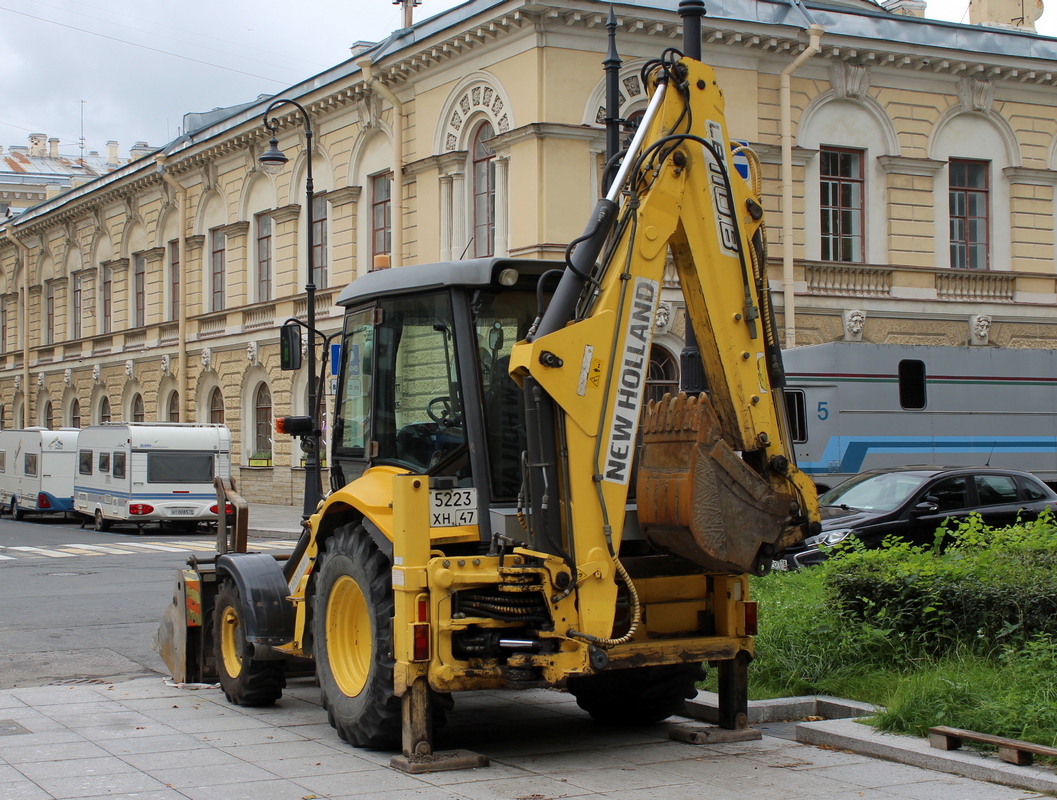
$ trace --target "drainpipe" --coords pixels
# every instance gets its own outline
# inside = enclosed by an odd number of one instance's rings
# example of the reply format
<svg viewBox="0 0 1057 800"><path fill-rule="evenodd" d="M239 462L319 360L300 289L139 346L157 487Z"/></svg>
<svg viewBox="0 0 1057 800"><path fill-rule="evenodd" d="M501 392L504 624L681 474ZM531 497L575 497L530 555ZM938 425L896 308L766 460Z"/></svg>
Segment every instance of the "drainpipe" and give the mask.
<svg viewBox="0 0 1057 800"><path fill-rule="evenodd" d="M22 374L22 387L23 395L22 416L20 427L27 428L29 417L29 371L30 351L28 338L29 296L29 288L30 252L29 247L18 239L12 226L9 232L10 239L21 253L23 266L22 299L19 315L20 323L20 334L23 355Z"/></svg>
<svg viewBox="0 0 1057 800"><path fill-rule="evenodd" d="M402 143L404 135L404 123L403 104L390 89L373 74L373 64L370 56L356 62L363 74L365 85L383 97L393 106L395 118L393 136L393 177L392 220L390 266L395 267L402 266L403 251L403 223L404 213L402 193L402 176L403 164Z"/></svg>
<svg viewBox="0 0 1057 800"><path fill-rule="evenodd" d="M186 241L187 221L186 217L187 211L186 190L175 177L165 170L169 158L163 154L157 154L156 160L161 178L172 188L176 196L177 210L180 225L178 242L179 280L178 315L178 330L177 383L180 393L180 401L178 405L178 421L183 422L185 417L184 408L189 399L188 386L187 353L187 318L186 309L187 287L187 250Z"/></svg>
<svg viewBox="0 0 1057 800"><path fill-rule="evenodd" d="M791 75L820 50L820 38L824 31L822 26L813 23L807 29L810 39L807 47L798 57L780 72L781 144L782 176L782 248L785 333L785 348L795 347L794 261L793 256L793 208L792 150L793 142L791 111Z"/></svg>

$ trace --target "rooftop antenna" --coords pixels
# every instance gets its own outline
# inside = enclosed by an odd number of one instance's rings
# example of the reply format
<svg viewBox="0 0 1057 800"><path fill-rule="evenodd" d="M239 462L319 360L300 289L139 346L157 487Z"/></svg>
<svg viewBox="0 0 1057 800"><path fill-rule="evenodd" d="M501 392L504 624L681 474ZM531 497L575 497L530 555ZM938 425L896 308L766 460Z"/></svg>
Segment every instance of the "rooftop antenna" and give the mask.
<svg viewBox="0 0 1057 800"><path fill-rule="evenodd" d="M84 109L86 102L83 98L80 102L80 136L79 141L80 159L82 166L85 162L85 147L84 124Z"/></svg>

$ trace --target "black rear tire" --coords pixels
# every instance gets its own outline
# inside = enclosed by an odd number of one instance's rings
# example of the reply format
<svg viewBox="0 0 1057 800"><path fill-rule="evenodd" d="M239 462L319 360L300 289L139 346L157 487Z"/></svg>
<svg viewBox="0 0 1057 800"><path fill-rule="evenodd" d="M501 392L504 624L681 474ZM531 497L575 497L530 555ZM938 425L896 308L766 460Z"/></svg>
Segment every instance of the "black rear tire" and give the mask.
<svg viewBox="0 0 1057 800"><path fill-rule="evenodd" d="M220 684L228 701L234 705L261 707L271 705L281 697L286 684L285 675L285 662L278 660L261 661L253 658L253 645L244 638L242 622L244 612L238 587L231 581L226 580L221 583L216 596L213 629L216 664Z"/></svg>
<svg viewBox="0 0 1057 800"><path fill-rule="evenodd" d="M105 532L109 530L111 526L111 520L106 520L101 511L97 509L94 516L94 527L97 532Z"/></svg>
<svg viewBox="0 0 1057 800"><path fill-rule="evenodd" d="M683 710L685 700L696 695L696 683L706 676L701 664L688 664L666 665L604 671L594 675L569 679L568 690L575 697L580 708L586 711L595 719L605 724L617 726L633 726L654 724Z"/></svg>
<svg viewBox="0 0 1057 800"><path fill-rule="evenodd" d="M394 600L391 585L391 565L361 525L350 523L340 528L323 545L321 567L318 574L312 615L313 645L317 677L329 721L342 739L356 746L368 748L387 748L399 745L401 730L401 702L394 692L394 669L392 623Z"/></svg>
<svg viewBox="0 0 1057 800"><path fill-rule="evenodd" d="M16 521L20 521L24 520L26 516L26 512L19 507L17 500L13 498L11 502L11 515Z"/></svg>

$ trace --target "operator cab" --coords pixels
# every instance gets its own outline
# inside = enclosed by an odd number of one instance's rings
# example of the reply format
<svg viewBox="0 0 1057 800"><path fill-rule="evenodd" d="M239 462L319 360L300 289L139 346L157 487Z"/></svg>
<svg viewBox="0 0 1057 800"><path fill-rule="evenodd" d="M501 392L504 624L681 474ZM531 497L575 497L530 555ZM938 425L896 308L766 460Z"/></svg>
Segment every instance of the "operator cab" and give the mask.
<svg viewBox="0 0 1057 800"><path fill-rule="evenodd" d="M541 274L560 265L553 262L489 258L403 267L373 272L357 279L344 290L336 303L346 308L332 447L332 485L337 489L361 475L368 467L386 465L445 479L453 487L476 488L478 520L487 520L494 505L514 506L521 484L521 454L525 448L523 393L507 372L512 345L523 337L537 313L536 287Z"/></svg>

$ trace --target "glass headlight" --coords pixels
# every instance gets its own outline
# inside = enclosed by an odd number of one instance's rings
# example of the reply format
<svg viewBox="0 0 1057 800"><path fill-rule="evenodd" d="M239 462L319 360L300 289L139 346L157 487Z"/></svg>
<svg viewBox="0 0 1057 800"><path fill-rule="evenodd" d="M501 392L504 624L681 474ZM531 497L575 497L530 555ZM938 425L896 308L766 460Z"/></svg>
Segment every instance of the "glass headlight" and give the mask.
<svg viewBox="0 0 1057 800"><path fill-rule="evenodd" d="M804 544L809 547L818 547L824 545L834 545L848 538L854 532L850 529L840 529L829 531L809 537L804 540Z"/></svg>

